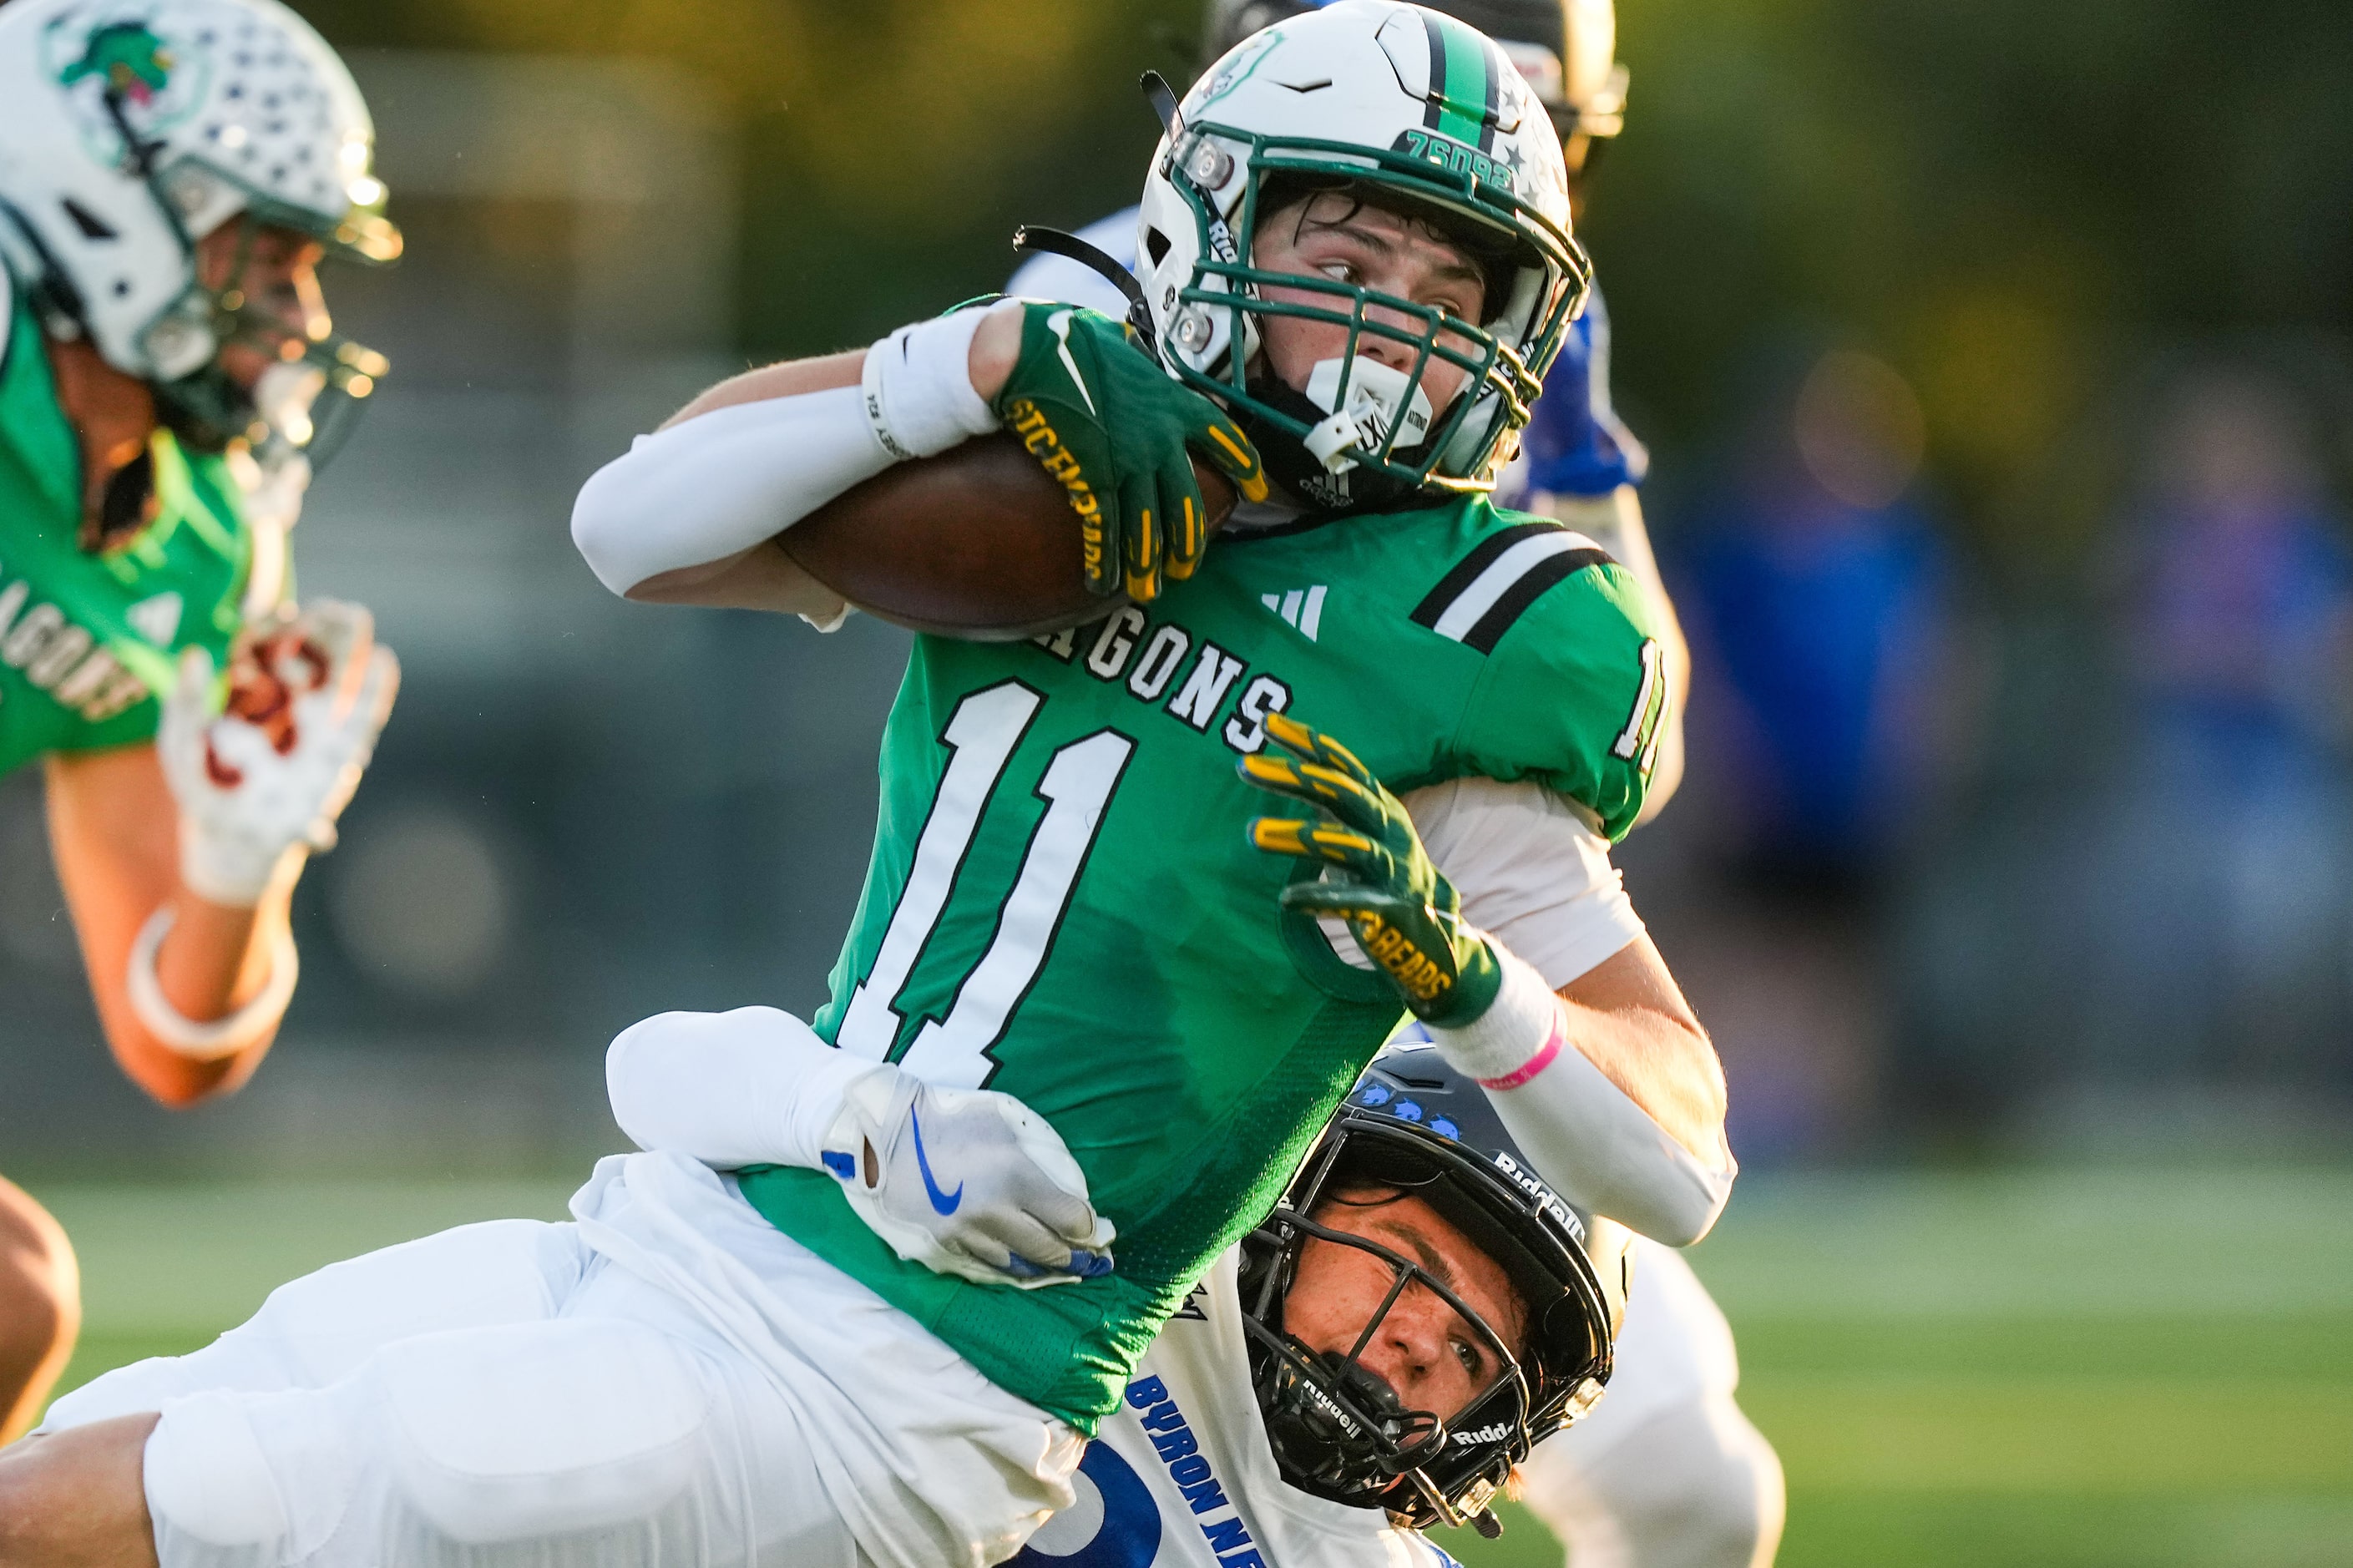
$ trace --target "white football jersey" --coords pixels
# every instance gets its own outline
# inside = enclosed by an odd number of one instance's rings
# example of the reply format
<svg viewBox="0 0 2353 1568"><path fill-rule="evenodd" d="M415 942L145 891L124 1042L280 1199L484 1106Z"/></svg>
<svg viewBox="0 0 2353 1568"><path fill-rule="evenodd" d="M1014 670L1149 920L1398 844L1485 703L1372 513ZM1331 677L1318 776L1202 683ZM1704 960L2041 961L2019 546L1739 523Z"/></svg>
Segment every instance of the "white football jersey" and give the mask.
<svg viewBox="0 0 2353 1568"><path fill-rule="evenodd" d="M1252 1393L1237 1288L1238 1252L1229 1250L1219 1259L1156 1339L1129 1384L1121 1409L1104 1419L1073 1480L1078 1501L1050 1519L1012 1562L1012 1568L1454 1568L1451 1557L1418 1533L1391 1528L1382 1510L1345 1506L1298 1490L1280 1479Z"/></svg>

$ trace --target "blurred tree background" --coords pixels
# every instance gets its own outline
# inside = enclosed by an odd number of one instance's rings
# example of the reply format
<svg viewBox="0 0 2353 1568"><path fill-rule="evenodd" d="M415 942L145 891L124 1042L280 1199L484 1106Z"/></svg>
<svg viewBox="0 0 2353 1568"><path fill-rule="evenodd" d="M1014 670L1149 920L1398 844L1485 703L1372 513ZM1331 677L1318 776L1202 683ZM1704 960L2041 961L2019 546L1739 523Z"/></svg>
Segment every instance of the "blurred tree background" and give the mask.
<svg viewBox="0 0 2353 1568"><path fill-rule="evenodd" d="M1806 317L1868 333L1916 384L1928 416L1930 462L1986 549L2025 575L2061 564L2090 518L2080 505L2069 520L2023 498L2067 430L2137 347L2186 333L2277 329L2342 335L2353 296L2353 14L2325 0L1825 0L1767 5L1728 0L1630 0L1620 12L1636 97L1590 229L1626 343L1620 384L1662 437L1689 438L1721 412L1732 358L1763 324Z"/></svg>
<svg viewBox="0 0 2353 1568"><path fill-rule="evenodd" d="M2067 551L2068 525L2014 499L2121 358L2154 336L2281 328L2343 334L2353 286L2353 12L2326 0L1630 0L1620 7L1620 55L1633 72L1629 132L1606 155L1588 229L1619 323L1620 394L1643 434L1671 452L1698 440L1723 414L1735 367L1761 329L1798 320L1867 333L1915 382L1928 414L1931 464L1987 548L2028 574ZM1156 130L1133 86L1147 66L1183 82L1196 59L1199 8L1187 0L880 0L846 7L788 0L586 0L560 9L510 0L309 0L301 7L338 45L607 54L670 59L704 79L743 139L742 344L749 358L839 347L998 281L1010 226L1025 218L1075 226L1131 199Z"/></svg>
<svg viewBox="0 0 2353 1568"><path fill-rule="evenodd" d="M337 45L603 54L671 61L702 79L741 136L744 215L740 330L747 358L818 352L869 341L911 316L998 286L1010 267L1009 234L1024 218L1075 226L1133 199L1157 129L1134 84L1145 68L1189 80L1198 9L1181 0L876 0L852 6L755 0L595 0L559 10L514 0L333 0L298 6Z"/></svg>

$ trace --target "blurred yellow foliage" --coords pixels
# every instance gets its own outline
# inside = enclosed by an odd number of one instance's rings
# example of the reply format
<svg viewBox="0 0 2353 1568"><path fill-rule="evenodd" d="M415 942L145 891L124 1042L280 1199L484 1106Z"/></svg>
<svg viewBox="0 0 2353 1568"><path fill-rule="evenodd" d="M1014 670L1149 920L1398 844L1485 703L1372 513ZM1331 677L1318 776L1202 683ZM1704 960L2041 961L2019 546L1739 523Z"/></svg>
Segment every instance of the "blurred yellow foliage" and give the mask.
<svg viewBox="0 0 2353 1568"><path fill-rule="evenodd" d="M2014 472L2050 440L2067 414L2079 347L2070 341L2069 327L2040 301L1974 279L1930 302L1919 331L1922 387L1935 417L1938 445L1948 460L1980 472Z"/></svg>
<svg viewBox="0 0 2353 1568"><path fill-rule="evenodd" d="M523 0L424 0L451 33L480 47L533 52L629 55L666 59L690 68L727 96L726 110L744 119L784 115L798 153L797 174L881 216L929 208L972 209L991 200L1004 171L1070 144L1065 124L1086 68L1102 58L1114 31L1134 27L1123 7L1087 0L870 0L845 8L800 0L585 0L559 10Z"/></svg>

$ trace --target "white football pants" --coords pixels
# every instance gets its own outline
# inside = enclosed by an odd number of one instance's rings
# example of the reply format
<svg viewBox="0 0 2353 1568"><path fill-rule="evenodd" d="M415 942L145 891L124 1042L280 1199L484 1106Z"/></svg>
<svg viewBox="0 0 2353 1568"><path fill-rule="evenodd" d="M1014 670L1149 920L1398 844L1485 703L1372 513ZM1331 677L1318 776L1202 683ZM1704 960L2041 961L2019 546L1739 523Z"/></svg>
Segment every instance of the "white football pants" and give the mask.
<svg viewBox="0 0 2353 1568"><path fill-rule="evenodd" d="M1774 1450L1736 1405L1737 1359L1729 1326L1680 1252L1637 1237L1634 1273L1609 1388L1590 1417L1538 1445L1522 1469L1522 1501L1566 1542L1570 1568L1767 1568L1774 1559L1785 1516L1782 1470Z"/></svg>
<svg viewBox="0 0 2353 1568"><path fill-rule="evenodd" d="M467 1226L335 1265L279 1289L252 1320L200 1352L121 1368L55 1404L46 1430L160 1409L145 1454L145 1485L162 1568L979 1568L1009 1556L1053 1508L1065 1505L1081 1444L1069 1428L1002 1392L920 1327L759 1219L711 1173L662 1155L607 1161L575 1205L581 1224L503 1221ZM698 1235L667 1246L683 1206Z"/></svg>

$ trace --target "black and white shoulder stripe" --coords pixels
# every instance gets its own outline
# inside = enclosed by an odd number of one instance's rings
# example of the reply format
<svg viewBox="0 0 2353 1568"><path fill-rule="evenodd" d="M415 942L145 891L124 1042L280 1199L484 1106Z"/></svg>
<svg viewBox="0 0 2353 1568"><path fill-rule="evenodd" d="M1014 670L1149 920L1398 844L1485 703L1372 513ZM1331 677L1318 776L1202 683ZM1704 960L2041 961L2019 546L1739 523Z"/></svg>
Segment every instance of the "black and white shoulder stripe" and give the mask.
<svg viewBox="0 0 2353 1568"><path fill-rule="evenodd" d="M1483 653L1491 653L1503 636L1546 591L1573 574L1613 559L1589 538L1555 523L1530 522L1501 530L1484 540L1455 565L1410 615L1415 623Z"/></svg>

